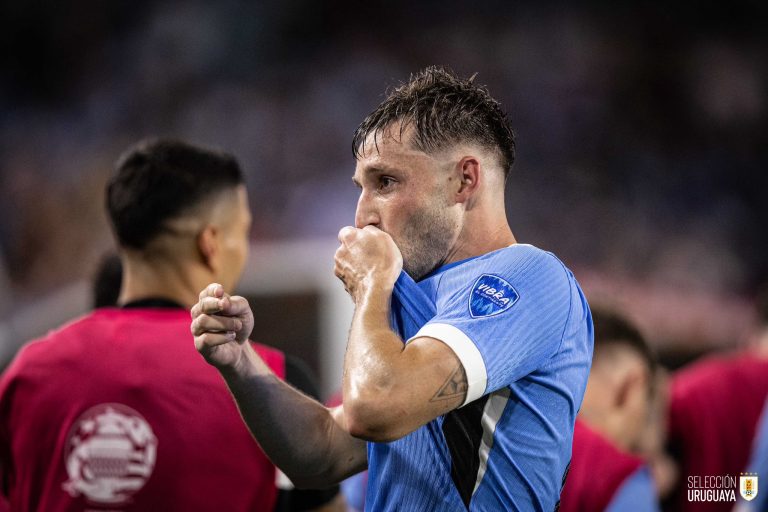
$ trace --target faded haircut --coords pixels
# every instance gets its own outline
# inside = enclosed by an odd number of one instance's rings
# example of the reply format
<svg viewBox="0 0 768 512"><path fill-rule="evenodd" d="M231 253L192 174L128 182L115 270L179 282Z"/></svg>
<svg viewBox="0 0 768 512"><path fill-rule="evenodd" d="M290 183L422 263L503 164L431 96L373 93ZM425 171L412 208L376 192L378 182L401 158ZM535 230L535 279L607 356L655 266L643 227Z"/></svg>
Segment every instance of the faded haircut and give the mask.
<svg viewBox="0 0 768 512"><path fill-rule="evenodd" d="M230 154L197 146L173 139L152 139L139 142L120 157L116 165L116 172L109 181L106 192L106 205L112 227L119 245L135 249L143 249L157 236L168 228L168 222L193 209L209 198L227 189L232 189L243 183L242 172L236 159Z"/></svg>
<svg viewBox="0 0 768 512"><path fill-rule="evenodd" d="M515 160L515 135L511 128L506 114L484 86L477 85L474 81L476 74L469 78L460 78L445 67L431 66L410 77L409 81L391 90L384 101L364 119L354 134L352 148L355 159L362 157L366 138L373 133L375 144L379 135L394 123L400 122L400 138L407 127L413 126L414 134L411 143L415 148L428 154L464 142L471 142L496 154L506 179Z"/></svg>
<svg viewBox="0 0 768 512"><path fill-rule="evenodd" d="M611 348L624 347L642 358L651 375L655 375L657 364L656 356L638 329L628 320L616 312L598 309L593 309L592 313L594 325L594 353L593 360L598 360L602 354Z"/></svg>

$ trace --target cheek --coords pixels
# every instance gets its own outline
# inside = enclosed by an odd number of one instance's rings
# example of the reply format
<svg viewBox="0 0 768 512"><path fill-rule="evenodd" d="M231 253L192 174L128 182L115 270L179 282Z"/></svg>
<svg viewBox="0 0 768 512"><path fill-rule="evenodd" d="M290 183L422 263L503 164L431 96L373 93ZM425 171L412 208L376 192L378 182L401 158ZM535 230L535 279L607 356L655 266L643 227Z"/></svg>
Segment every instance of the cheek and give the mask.
<svg viewBox="0 0 768 512"><path fill-rule="evenodd" d="M247 257L249 245L248 241L244 240L237 243L236 250L235 252L238 263L242 265L245 261Z"/></svg>
<svg viewBox="0 0 768 512"><path fill-rule="evenodd" d="M242 264L246 259L248 251L248 239L240 235L234 235L234 234L227 237L225 246L228 259L233 263Z"/></svg>
<svg viewBox="0 0 768 512"><path fill-rule="evenodd" d="M392 235L391 230L401 234L405 225L419 215L421 201L414 197L409 197L404 194L401 194L395 197L385 200L380 203L379 213L383 229Z"/></svg>
<svg viewBox="0 0 768 512"><path fill-rule="evenodd" d="M638 394L635 399L632 409L632 415L634 420L637 424L638 428L642 428L645 424L648 418L649 410L646 402L644 398Z"/></svg>

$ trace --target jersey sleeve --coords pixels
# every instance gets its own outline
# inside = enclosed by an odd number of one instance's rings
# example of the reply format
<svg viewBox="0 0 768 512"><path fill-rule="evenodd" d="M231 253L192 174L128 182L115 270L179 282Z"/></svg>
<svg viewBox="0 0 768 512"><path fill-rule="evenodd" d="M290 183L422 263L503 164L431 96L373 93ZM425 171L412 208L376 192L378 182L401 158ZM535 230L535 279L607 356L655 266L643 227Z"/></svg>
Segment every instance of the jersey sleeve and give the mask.
<svg viewBox="0 0 768 512"><path fill-rule="evenodd" d="M543 366L557 351L562 340L572 301L571 275L559 260L550 254L531 247L530 249L502 250L490 257L479 258L462 266L461 271L445 275L438 286L435 316L411 338L428 337L437 339L448 345L461 361L468 379L468 391L464 405L484 395L509 385Z"/></svg>

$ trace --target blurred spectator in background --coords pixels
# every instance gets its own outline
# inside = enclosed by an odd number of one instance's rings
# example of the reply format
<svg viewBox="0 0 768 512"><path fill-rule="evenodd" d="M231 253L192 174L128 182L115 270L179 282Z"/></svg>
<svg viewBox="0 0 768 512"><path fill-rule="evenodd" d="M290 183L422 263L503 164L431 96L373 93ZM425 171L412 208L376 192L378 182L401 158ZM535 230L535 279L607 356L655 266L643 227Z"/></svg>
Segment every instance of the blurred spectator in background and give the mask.
<svg viewBox="0 0 768 512"><path fill-rule="evenodd" d="M118 254L110 251L103 256L98 266L92 282L92 299L94 309L105 307L116 306L119 298L122 279L122 263Z"/></svg>
<svg viewBox="0 0 768 512"><path fill-rule="evenodd" d="M251 217L240 167L232 156L167 139L138 144L121 158L107 189L107 207L122 259L122 282L115 288L118 262L107 257L97 276L94 292L96 305L111 305L118 289L120 308L102 308L24 347L0 381L0 459L3 489L14 510L58 510L104 506L124 510L274 510L276 505L292 510L343 510L337 488L286 495L279 504L275 469L251 437L219 375L191 349L188 308L197 301L197 291L213 279L232 289L239 279L246 258ZM254 348L278 375L305 381L299 368L292 367L281 352L254 343Z"/></svg>
<svg viewBox="0 0 768 512"><path fill-rule="evenodd" d="M637 451L649 420L653 401L656 366L655 358L641 334L626 320L616 314L593 308L595 339L593 361L585 395L576 424L571 464L561 496L561 512L644 511L655 511L659 509L653 479L647 462L631 452Z"/></svg>
<svg viewBox="0 0 768 512"><path fill-rule="evenodd" d="M678 462L680 469L679 483L669 501L664 503L666 511L724 511L733 509L734 503L727 501L693 501L689 499L688 491L705 484L703 478L707 476L731 476L738 482L740 474L748 470L751 451L756 444L759 420L768 396L768 294L765 289L757 299L758 325L746 349L738 352L708 356L674 373L670 389L668 446L670 453ZM734 491L739 496L739 488Z"/></svg>

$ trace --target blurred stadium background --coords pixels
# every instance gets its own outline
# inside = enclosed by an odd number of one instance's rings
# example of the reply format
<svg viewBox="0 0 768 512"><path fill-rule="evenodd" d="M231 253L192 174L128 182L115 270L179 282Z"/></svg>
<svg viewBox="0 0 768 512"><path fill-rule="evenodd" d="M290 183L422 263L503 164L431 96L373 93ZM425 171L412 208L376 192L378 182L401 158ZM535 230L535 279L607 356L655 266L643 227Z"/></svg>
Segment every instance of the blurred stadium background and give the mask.
<svg viewBox="0 0 768 512"><path fill-rule="evenodd" d="M753 321L752 296L768 278L768 37L768 8L764 2L706 3L684 2L637 6L608 2L577 6L569 2L443 1L369 3L346 1L62 1L2 2L0 104L0 360L6 362L22 342L89 308L89 280L101 255L113 246L103 211L103 187L117 154L141 137L168 134L235 153L246 171L254 216L252 259L241 287L265 313L254 337L305 357L321 375L326 393L336 386L351 305L333 280L331 260L339 227L352 223L357 191L352 184L351 132L383 96L383 91L427 64L445 64L465 75L474 73L504 105L518 134L518 158L508 185L508 213L517 239L555 252L575 271L592 301L616 304L644 329L666 363L672 367L704 352L742 345Z"/></svg>

